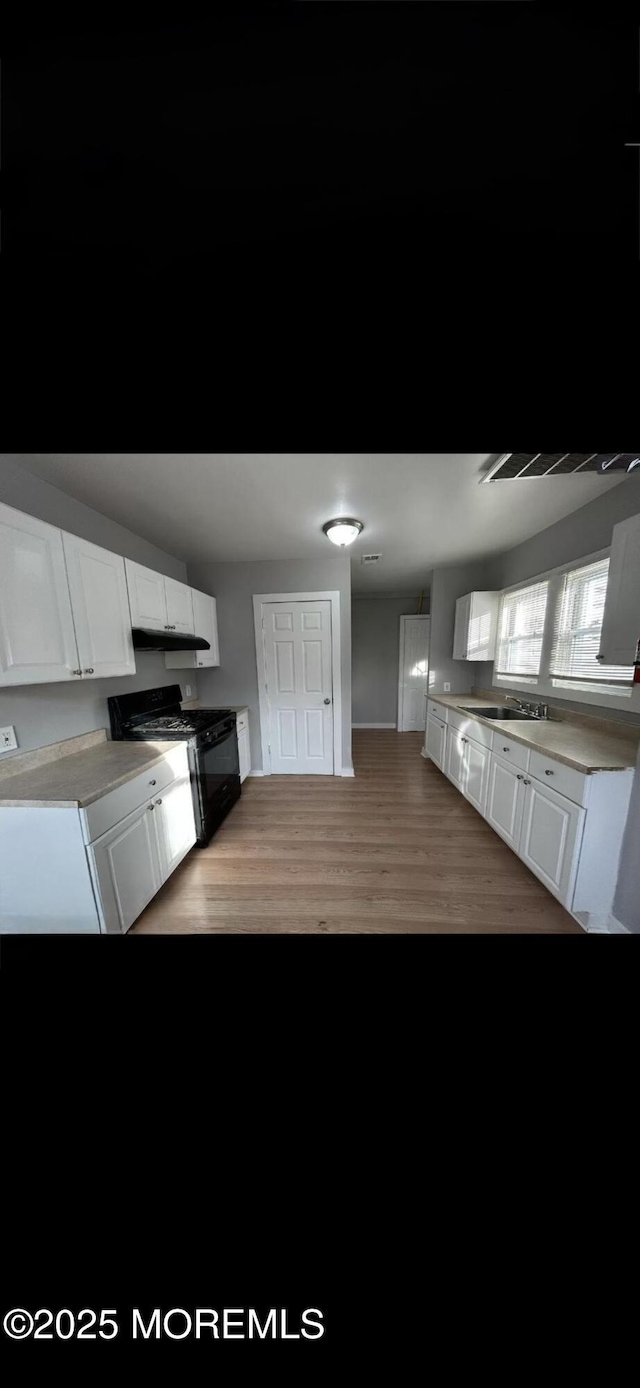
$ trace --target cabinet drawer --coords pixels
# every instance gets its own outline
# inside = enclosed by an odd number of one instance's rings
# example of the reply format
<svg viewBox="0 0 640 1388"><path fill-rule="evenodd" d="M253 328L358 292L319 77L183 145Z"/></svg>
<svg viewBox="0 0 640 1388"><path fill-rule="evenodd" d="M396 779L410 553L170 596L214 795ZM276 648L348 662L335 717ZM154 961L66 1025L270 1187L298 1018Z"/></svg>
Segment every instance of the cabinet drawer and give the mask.
<svg viewBox="0 0 640 1388"><path fill-rule="evenodd" d="M506 732L494 732L492 740L492 751L502 759L522 770L527 771L529 767L530 748L523 744L513 741Z"/></svg>
<svg viewBox="0 0 640 1388"><path fill-rule="evenodd" d="M449 724L469 738L482 745L491 748L493 732L468 714L449 709Z"/></svg>
<svg viewBox="0 0 640 1388"><path fill-rule="evenodd" d="M447 719L448 710L447 706L438 703L428 699L427 707L428 713L446 723Z"/></svg>
<svg viewBox="0 0 640 1388"><path fill-rule="evenodd" d="M188 758L186 745L179 743L161 761L109 792L80 811L84 841L90 843L108 830L145 801L149 801L177 777L188 775Z"/></svg>
<svg viewBox="0 0 640 1388"><path fill-rule="evenodd" d="M529 773L550 788L566 796L577 804L583 805L587 803L589 788L589 777L584 774L534 750L530 754Z"/></svg>

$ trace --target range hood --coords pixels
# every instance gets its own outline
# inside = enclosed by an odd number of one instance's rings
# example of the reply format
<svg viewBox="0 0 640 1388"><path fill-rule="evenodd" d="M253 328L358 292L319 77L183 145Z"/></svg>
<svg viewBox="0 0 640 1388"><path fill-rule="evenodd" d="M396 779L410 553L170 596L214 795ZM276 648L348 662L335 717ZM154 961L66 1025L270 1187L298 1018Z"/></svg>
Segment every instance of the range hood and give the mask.
<svg viewBox="0 0 640 1388"><path fill-rule="evenodd" d="M132 628L132 634L134 650L173 651L181 650L186 651L210 649L210 643L203 638L193 635L163 631Z"/></svg>

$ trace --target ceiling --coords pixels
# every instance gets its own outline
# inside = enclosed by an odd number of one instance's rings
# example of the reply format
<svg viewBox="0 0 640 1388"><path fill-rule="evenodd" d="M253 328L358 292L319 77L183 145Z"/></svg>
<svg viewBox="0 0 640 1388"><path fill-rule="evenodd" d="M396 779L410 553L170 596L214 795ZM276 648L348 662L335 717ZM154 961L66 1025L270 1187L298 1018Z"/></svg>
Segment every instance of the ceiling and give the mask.
<svg viewBox="0 0 640 1388"><path fill-rule="evenodd" d="M319 557L335 550L322 532L322 523L338 514L362 519L365 530L350 550L353 591L416 591L428 585L431 567L484 557L507 550L624 481L624 477L581 475L532 479L516 489L508 485L478 486L494 454L39 454L17 455L20 465L186 562L258 560ZM363 569L360 556L374 551L383 554L379 565Z"/></svg>

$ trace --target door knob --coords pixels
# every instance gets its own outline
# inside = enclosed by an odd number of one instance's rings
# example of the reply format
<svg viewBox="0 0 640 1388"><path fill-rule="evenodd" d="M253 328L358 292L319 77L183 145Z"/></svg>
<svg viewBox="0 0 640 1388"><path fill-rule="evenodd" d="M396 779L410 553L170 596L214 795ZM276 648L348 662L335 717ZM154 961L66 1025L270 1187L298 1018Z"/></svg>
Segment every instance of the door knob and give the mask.
<svg viewBox="0 0 640 1388"><path fill-rule="evenodd" d="M329 698L325 698L324 701L325 705L327 705L331 703L331 699Z"/></svg>

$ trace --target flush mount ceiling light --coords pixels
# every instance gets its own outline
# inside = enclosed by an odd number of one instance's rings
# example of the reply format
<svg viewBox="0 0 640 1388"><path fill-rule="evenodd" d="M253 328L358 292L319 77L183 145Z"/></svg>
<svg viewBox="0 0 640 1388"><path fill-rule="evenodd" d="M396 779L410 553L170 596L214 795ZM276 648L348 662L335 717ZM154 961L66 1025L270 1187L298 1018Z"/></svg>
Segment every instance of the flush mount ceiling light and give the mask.
<svg viewBox="0 0 640 1388"><path fill-rule="evenodd" d="M346 547L352 543L363 529L363 523L357 519L341 517L327 522L322 527L323 531L332 542L341 547Z"/></svg>

